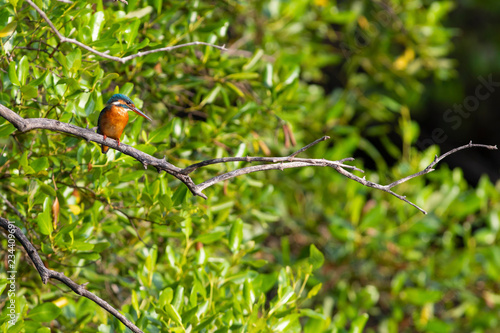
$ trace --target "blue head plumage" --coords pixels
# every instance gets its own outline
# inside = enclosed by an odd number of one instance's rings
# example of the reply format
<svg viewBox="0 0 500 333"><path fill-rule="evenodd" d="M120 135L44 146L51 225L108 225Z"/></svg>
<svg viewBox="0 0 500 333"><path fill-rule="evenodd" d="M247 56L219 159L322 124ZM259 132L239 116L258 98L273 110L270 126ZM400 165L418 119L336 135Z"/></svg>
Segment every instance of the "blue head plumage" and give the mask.
<svg viewBox="0 0 500 333"><path fill-rule="evenodd" d="M121 100L127 104L133 104L132 100L127 96L123 94L114 94L107 102L108 105L113 103L114 102Z"/></svg>

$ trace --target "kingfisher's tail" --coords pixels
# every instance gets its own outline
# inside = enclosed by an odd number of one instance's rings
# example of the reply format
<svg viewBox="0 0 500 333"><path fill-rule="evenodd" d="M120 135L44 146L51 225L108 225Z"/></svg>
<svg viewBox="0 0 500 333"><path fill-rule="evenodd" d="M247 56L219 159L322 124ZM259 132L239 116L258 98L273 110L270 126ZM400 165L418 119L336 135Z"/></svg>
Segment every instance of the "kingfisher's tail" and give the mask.
<svg viewBox="0 0 500 333"><path fill-rule="evenodd" d="M106 154L109 149L109 147L104 145L100 146L102 147L101 150L103 154Z"/></svg>

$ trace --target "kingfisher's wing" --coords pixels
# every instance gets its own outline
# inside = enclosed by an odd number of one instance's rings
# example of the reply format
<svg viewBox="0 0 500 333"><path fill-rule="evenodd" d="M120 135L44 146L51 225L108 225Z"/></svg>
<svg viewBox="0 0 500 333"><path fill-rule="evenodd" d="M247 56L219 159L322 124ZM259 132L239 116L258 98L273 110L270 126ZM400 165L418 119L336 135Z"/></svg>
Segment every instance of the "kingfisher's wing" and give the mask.
<svg viewBox="0 0 500 333"><path fill-rule="evenodd" d="M103 115L110 110L110 105L108 105L100 112L98 120L97 133L99 134L103 134L101 129L102 123Z"/></svg>

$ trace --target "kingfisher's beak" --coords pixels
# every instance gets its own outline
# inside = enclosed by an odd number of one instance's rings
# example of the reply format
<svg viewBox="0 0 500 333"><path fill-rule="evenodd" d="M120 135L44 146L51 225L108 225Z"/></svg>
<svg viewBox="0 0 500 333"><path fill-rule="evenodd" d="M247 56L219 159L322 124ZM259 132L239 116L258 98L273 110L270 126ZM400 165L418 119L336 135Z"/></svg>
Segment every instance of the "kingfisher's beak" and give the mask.
<svg viewBox="0 0 500 333"><path fill-rule="evenodd" d="M151 121L153 120L144 113L140 110L135 107L136 106L131 106L130 109L139 115L149 120L150 121Z"/></svg>

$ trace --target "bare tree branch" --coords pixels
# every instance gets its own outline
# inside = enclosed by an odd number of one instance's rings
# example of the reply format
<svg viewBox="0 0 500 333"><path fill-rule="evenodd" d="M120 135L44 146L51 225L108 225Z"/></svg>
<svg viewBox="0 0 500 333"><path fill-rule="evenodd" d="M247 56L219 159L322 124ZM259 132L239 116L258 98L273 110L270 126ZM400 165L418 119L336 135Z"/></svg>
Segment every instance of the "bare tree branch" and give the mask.
<svg viewBox="0 0 500 333"><path fill-rule="evenodd" d="M364 171L354 166L343 163L355 160L351 157L336 161L331 161L323 159L311 159L294 157L310 147L329 138L323 137L300 149L291 155L283 157L228 157L208 160L193 164L183 169L167 162L165 158L159 159L122 143L118 147L117 140L105 138L91 130L54 120L43 118L30 118L24 119L8 108L0 104L0 115L9 121L22 133L36 129L44 129L71 134L99 144L104 144L134 158L143 164L146 169L148 165L154 166L158 172L164 171L178 179L186 185L193 195L202 197L206 199L207 197L202 191L214 184L246 174L263 171L274 170L282 170L290 168L298 168L311 166L332 168L344 176L365 186L384 191L413 206L426 215L427 212L401 195L393 192L392 188L406 181L433 171L432 167L449 155L466 148L478 147L493 150L498 150L496 146L469 143L444 154L440 157L436 157L432 163L424 170L396 181L387 185L383 185L372 182L358 176L345 169L360 172ZM214 177L197 185L188 174L202 167L214 164L220 164L230 162L254 162L267 163L237 169Z"/></svg>
<svg viewBox="0 0 500 333"><path fill-rule="evenodd" d="M25 1L36 10L39 14L47 23L62 43L71 43L76 45L88 51L104 58L119 62L123 64L135 58L142 57L153 53L162 52L169 52L181 48L189 46L196 46L200 45L209 46L218 49L222 51L230 52L234 50L228 49L224 46L219 46L214 44L203 42L198 41L182 44L141 52L124 57L120 57L112 56L94 49L85 44L80 42L75 39L66 37L62 35L45 13L35 3L30 0ZM123 0L118 0L121 2L128 3Z"/></svg>
<svg viewBox="0 0 500 333"><path fill-rule="evenodd" d="M474 144L470 140L469 144L455 148L440 156L439 157L436 155L432 163L423 170L419 172L401 179L394 182L386 186L389 188L395 187L396 186L411 179L434 171L433 167L442 160L448 156L458 151L469 148L476 147L484 148L492 150L496 150L498 146L494 146L479 144Z"/></svg>
<svg viewBox="0 0 500 333"><path fill-rule="evenodd" d="M19 241L26 251L38 272L44 284L47 284L48 280L52 278L58 280L66 285L77 294L91 300L114 316L133 332L138 333L144 333L138 327L105 301L86 289L85 290L85 285L79 285L67 277L62 273L51 270L46 268L37 251L24 234L21 229L16 226L11 222L1 217L0 218L0 226L10 234L14 234L15 238Z"/></svg>

